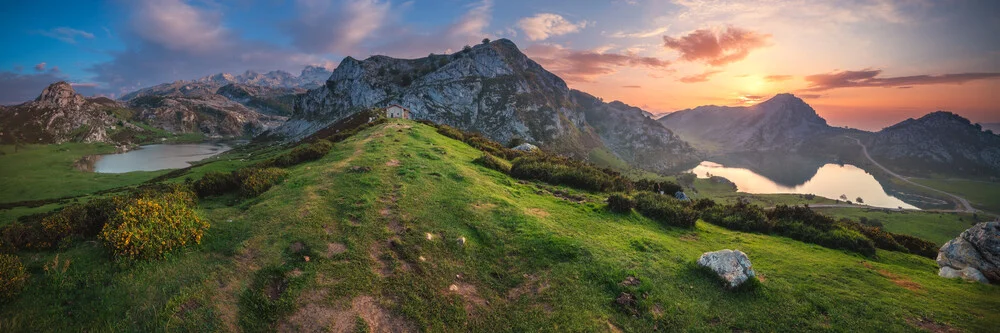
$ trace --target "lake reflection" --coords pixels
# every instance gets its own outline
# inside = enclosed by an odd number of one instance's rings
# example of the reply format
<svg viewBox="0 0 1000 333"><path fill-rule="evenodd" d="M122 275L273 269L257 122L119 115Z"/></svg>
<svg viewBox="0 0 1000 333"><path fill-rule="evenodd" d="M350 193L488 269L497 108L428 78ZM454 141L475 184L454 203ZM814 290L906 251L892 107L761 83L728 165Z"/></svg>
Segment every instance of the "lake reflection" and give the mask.
<svg viewBox="0 0 1000 333"><path fill-rule="evenodd" d="M740 192L760 194L783 193L806 194L812 194L831 199L841 199L841 195L845 195L852 202L861 197L865 204L879 207L917 209L918 208L888 194L873 176L862 169L852 165L825 164L820 167L813 176L800 185L790 186L780 184L749 169L728 167L714 162L704 161L688 172L694 172L700 178L707 178L711 175L724 177L735 183Z"/></svg>
<svg viewBox="0 0 1000 333"><path fill-rule="evenodd" d="M99 156L93 163L92 171L100 173L122 173L136 171L151 171L167 169L183 168L189 166L189 162L198 161L221 153L231 149L228 145L217 143L200 143L198 144L158 144L143 146L139 149L130 151L125 153L104 155Z"/></svg>

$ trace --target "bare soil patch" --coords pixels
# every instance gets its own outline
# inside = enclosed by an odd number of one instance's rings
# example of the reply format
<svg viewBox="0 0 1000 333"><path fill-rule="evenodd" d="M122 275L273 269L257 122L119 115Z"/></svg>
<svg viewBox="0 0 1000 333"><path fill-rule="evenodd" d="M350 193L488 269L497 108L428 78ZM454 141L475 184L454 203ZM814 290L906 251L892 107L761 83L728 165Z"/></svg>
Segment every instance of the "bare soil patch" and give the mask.
<svg viewBox="0 0 1000 333"><path fill-rule="evenodd" d="M544 218L549 216L550 214L546 211L544 209L538 208L528 208L526 211L528 215L529 215L540 218Z"/></svg>
<svg viewBox="0 0 1000 333"><path fill-rule="evenodd" d="M386 162L386 166L392 167L396 167L400 165L400 161L396 159L391 159L390 161Z"/></svg>
<svg viewBox="0 0 1000 333"><path fill-rule="evenodd" d="M448 293L459 295L465 302L465 309L467 313L472 312L475 307L483 307L488 303L480 296L475 286L465 282L458 281L448 287Z"/></svg>
<svg viewBox="0 0 1000 333"><path fill-rule="evenodd" d="M955 328L945 324L936 322L928 318L906 318L906 322L912 326L929 332L938 333L956 333L961 331Z"/></svg>
<svg viewBox="0 0 1000 333"><path fill-rule="evenodd" d="M331 258L332 256L346 252L347 249L345 245L341 243L328 243L326 251L324 253L324 258Z"/></svg>

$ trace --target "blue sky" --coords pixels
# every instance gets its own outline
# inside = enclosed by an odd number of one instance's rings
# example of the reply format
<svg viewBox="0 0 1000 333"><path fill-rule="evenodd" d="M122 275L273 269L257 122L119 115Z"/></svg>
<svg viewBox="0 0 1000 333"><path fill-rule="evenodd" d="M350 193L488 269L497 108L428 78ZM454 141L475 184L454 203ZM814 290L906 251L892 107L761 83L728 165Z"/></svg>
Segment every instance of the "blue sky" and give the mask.
<svg viewBox="0 0 1000 333"><path fill-rule="evenodd" d="M284 70L296 74L306 65L336 66L345 55L361 58L376 54L413 58L457 49L485 38L509 38L531 57L569 82L570 86L610 100L617 99L659 113L707 104L750 104L779 92L796 92L832 122L870 129L941 108L956 111L976 121L1000 121L1000 82L1000 1L948 0L767 0L755 1L733 0L508 0L342 0L149 0L67 1L5 1L0 26L0 43L9 47L0 54L0 104L16 103L35 97L44 86L56 80L69 80L84 94L118 95L144 86L224 72Z"/></svg>

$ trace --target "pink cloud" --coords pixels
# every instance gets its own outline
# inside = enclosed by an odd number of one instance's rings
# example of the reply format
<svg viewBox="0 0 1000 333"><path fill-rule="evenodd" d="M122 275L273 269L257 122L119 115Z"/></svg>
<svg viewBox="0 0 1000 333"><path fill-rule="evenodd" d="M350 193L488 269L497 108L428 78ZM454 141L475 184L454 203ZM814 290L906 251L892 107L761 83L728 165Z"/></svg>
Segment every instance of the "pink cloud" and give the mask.
<svg viewBox="0 0 1000 333"><path fill-rule="evenodd" d="M995 79L1000 79L1000 73L988 72L947 74L937 75L920 75L896 77L878 77L883 70L869 69L854 71L843 71L811 75L804 78L811 85L803 91L822 91L840 88L863 87L908 87L916 85L949 84L961 84L969 81Z"/></svg>
<svg viewBox="0 0 1000 333"><path fill-rule="evenodd" d="M567 49L557 45L541 44L534 44L525 49L525 53L551 71L568 81L579 82L592 82L598 77L615 73L622 67L639 67L660 70L665 70L670 65L670 61L660 59L653 57L644 57L631 54L605 53Z"/></svg>
<svg viewBox="0 0 1000 333"><path fill-rule="evenodd" d="M680 82L687 83L696 83L708 81L711 77L716 74L722 71L713 71L709 70L711 71L706 71L702 73L683 77L679 79Z"/></svg>
<svg viewBox="0 0 1000 333"><path fill-rule="evenodd" d="M720 66L745 59L752 50L767 46L771 36L770 34L763 34L735 27L729 26L723 31L715 31L707 29L696 30L687 35L676 38L668 36L663 37L665 47L677 51L681 55L680 59L686 61L699 61L714 66Z"/></svg>

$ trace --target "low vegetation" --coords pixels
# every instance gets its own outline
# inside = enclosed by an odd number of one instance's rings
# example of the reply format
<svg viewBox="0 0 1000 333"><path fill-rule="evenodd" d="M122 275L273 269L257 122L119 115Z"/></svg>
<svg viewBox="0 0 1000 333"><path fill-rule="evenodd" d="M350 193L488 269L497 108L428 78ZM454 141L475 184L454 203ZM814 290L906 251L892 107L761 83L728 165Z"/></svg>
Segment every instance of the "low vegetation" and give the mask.
<svg viewBox="0 0 1000 333"><path fill-rule="evenodd" d="M676 227L689 228L693 228L700 214L683 203L671 196L648 192L641 192L634 197L636 210L643 215L662 224Z"/></svg>
<svg viewBox="0 0 1000 333"><path fill-rule="evenodd" d="M506 161L488 153L484 153L484 155L474 160L474 162L488 168L499 171L505 173L510 173L511 169L511 164Z"/></svg>
<svg viewBox="0 0 1000 333"><path fill-rule="evenodd" d="M298 145L290 151L267 161L261 163L257 166L264 168L269 167L289 167L306 162L318 160L327 154L332 147L332 142L321 139L314 142Z"/></svg>
<svg viewBox="0 0 1000 333"><path fill-rule="evenodd" d="M4 254L0 253L0 305L8 300L18 295L24 287L29 276L25 271L25 269L21 261L17 256L9 254Z"/></svg>
<svg viewBox="0 0 1000 333"><path fill-rule="evenodd" d="M193 209L195 202L194 193L176 188L171 191L154 196L141 196L122 200L100 232L99 237L117 259L158 259L175 250L190 244L199 244L210 224L197 216Z"/></svg>

